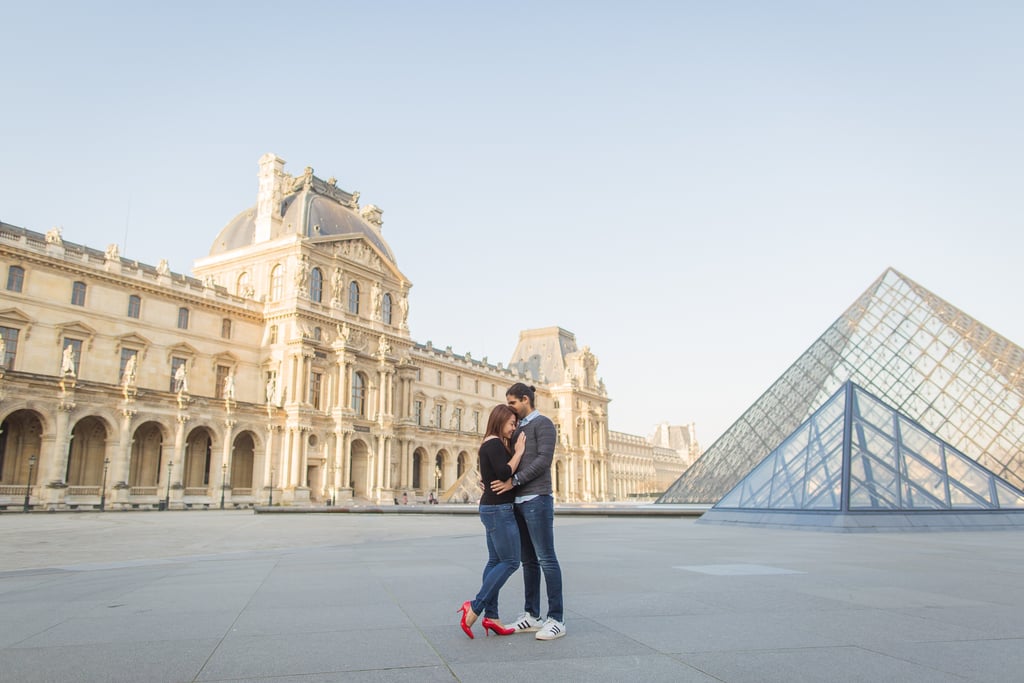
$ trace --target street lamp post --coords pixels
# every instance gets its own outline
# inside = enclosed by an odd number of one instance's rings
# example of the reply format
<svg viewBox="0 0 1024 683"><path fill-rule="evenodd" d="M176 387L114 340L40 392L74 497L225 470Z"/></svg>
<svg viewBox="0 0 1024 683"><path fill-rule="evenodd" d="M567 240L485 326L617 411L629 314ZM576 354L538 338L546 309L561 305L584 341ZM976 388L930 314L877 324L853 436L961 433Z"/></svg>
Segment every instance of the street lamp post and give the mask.
<svg viewBox="0 0 1024 683"><path fill-rule="evenodd" d="M109 456L108 458L105 458L104 463L102 480L101 489L101 507L100 511L105 513L105 501L106 487L107 475L110 462Z"/></svg>
<svg viewBox="0 0 1024 683"><path fill-rule="evenodd" d="M28 477L26 485L26 489L23 508L23 512L28 513L29 511L29 506L31 491L32 478L34 467L36 463L36 455L29 456L29 464Z"/></svg>
<svg viewBox="0 0 1024 683"><path fill-rule="evenodd" d="M270 468L270 484L269 499L268 506L273 506L273 498L274 476L274 468Z"/></svg>
<svg viewBox="0 0 1024 683"><path fill-rule="evenodd" d="M222 467L221 494L220 505L220 509L224 511L225 503L225 496L226 480L227 464L223 462Z"/></svg>
<svg viewBox="0 0 1024 683"><path fill-rule="evenodd" d="M173 464L173 461L169 460L167 466L167 483L165 505L165 510L169 510L169 500L171 484L171 476Z"/></svg>

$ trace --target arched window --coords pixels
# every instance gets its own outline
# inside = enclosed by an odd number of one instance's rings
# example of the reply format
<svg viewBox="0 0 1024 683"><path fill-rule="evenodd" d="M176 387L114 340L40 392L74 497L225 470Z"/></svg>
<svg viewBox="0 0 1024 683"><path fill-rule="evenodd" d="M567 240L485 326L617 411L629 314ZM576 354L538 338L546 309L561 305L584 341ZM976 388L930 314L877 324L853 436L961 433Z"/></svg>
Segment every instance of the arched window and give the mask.
<svg viewBox="0 0 1024 683"><path fill-rule="evenodd" d="M383 322L388 325L392 324L392 300L390 294L383 294L382 313Z"/></svg>
<svg viewBox="0 0 1024 683"><path fill-rule="evenodd" d="M280 300L283 294L283 267L280 265L275 265L271 272L270 283L270 301L276 301Z"/></svg>
<svg viewBox="0 0 1024 683"><path fill-rule="evenodd" d="M188 329L189 325L189 309L185 307L181 307L178 312L177 327L180 329Z"/></svg>
<svg viewBox="0 0 1024 683"><path fill-rule="evenodd" d="M247 271L240 274L237 280L237 284L236 295L243 297L252 297L250 275Z"/></svg>
<svg viewBox="0 0 1024 683"><path fill-rule="evenodd" d="M317 303L322 303L323 287L323 272L318 268L314 267L311 272L310 277L310 300Z"/></svg>
<svg viewBox="0 0 1024 683"><path fill-rule="evenodd" d="M359 314L359 296L360 294L358 282L352 280L349 285L348 308L349 312L355 314Z"/></svg>
<svg viewBox="0 0 1024 683"><path fill-rule="evenodd" d="M365 397L366 389L366 381L365 376L358 372L353 374L352 393L352 409L358 416L365 417L366 413Z"/></svg>

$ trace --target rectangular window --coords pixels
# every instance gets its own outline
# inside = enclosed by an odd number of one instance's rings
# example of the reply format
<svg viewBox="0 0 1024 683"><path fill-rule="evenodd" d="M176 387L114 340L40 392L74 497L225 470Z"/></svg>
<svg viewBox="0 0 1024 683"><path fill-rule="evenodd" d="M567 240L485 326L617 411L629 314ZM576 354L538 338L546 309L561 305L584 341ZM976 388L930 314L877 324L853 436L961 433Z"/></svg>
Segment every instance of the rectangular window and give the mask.
<svg viewBox="0 0 1024 683"><path fill-rule="evenodd" d="M7 283L6 287L8 291L21 292L23 287L24 275L24 268L13 265L9 267Z"/></svg>
<svg viewBox="0 0 1024 683"><path fill-rule="evenodd" d="M480 432L480 411L474 411L473 416L473 430L476 434Z"/></svg>
<svg viewBox="0 0 1024 683"><path fill-rule="evenodd" d="M18 343L19 329L0 326L0 342L2 342L2 352L0 352L0 365L9 369L13 367Z"/></svg>
<svg viewBox="0 0 1024 683"><path fill-rule="evenodd" d="M441 405L437 405L435 408L435 426L439 429L443 427L443 415L444 407Z"/></svg>
<svg viewBox="0 0 1024 683"><path fill-rule="evenodd" d="M495 397L496 385L492 383L491 386L491 396L492 398Z"/></svg>
<svg viewBox="0 0 1024 683"><path fill-rule="evenodd" d="M474 380L474 393L479 394L479 380Z"/></svg>
<svg viewBox="0 0 1024 683"><path fill-rule="evenodd" d="M456 379L456 388L459 390L463 389L462 388L462 376L458 375Z"/></svg>
<svg viewBox="0 0 1024 683"><path fill-rule="evenodd" d="M137 295L130 295L128 305L127 316L133 318L137 319L140 317L141 303L141 298Z"/></svg>
<svg viewBox="0 0 1024 683"><path fill-rule="evenodd" d="M222 321L221 337L225 339L230 339L232 331L232 321L228 318L224 318Z"/></svg>
<svg viewBox="0 0 1024 683"><path fill-rule="evenodd" d="M272 325L269 330L268 339L268 344L276 344L278 341L278 325Z"/></svg>
<svg viewBox="0 0 1024 683"><path fill-rule="evenodd" d="M137 359L138 351L134 349L122 348L121 351L120 363L118 377L120 382L124 381L125 370L131 359L135 358L137 363ZM136 366L135 372L138 373L137 364Z"/></svg>
<svg viewBox="0 0 1024 683"><path fill-rule="evenodd" d="M187 359L178 357L172 357L171 362L170 374L169 391L174 392L187 388L183 386L179 387L177 379L179 368L186 366ZM184 368L187 372L187 367Z"/></svg>
<svg viewBox="0 0 1024 683"><path fill-rule="evenodd" d="M79 376L81 358L82 344L82 340L74 339L65 337L62 343L62 349L66 349L69 345L72 349L73 371L75 376ZM62 361L62 374L64 374L63 359Z"/></svg>
<svg viewBox="0 0 1024 683"><path fill-rule="evenodd" d="M84 306L85 304L86 286L84 282L77 281L73 283L72 292L71 305Z"/></svg>
<svg viewBox="0 0 1024 683"><path fill-rule="evenodd" d="M440 386L444 385L443 384L443 376L442 371L438 370L437 373L437 384Z"/></svg>
<svg viewBox="0 0 1024 683"><path fill-rule="evenodd" d="M227 378L231 371L231 367L224 365L217 365L215 373L215 398L220 398L224 397L224 390Z"/></svg>
<svg viewBox="0 0 1024 683"><path fill-rule="evenodd" d="M323 374L317 371L313 371L310 378L309 397L309 403L317 410L321 409L321 398Z"/></svg>
<svg viewBox="0 0 1024 683"><path fill-rule="evenodd" d="M189 309L182 307L178 311L177 327L180 329L188 329L189 325Z"/></svg>
<svg viewBox="0 0 1024 683"><path fill-rule="evenodd" d="M422 401L414 401L414 417L416 425L421 426L422 424L422 411L423 405Z"/></svg>

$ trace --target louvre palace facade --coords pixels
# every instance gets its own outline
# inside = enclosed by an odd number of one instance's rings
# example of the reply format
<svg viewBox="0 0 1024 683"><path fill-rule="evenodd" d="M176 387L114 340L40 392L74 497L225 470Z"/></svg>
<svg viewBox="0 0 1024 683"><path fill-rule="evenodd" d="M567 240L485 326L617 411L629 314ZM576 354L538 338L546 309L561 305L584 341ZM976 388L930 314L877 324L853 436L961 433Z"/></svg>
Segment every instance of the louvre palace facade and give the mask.
<svg viewBox="0 0 1024 683"><path fill-rule="evenodd" d="M0 300L0 508L69 509L196 508L265 504L318 505L356 500L390 504L403 498L422 500L431 492L443 501L475 502L477 447L489 413L511 384L520 380L538 387L537 407L559 427L554 469L556 499L565 502L617 500L660 492L683 471L699 450L691 426L681 449L608 430L608 392L597 374L598 358L569 331L556 327L523 331L508 366L413 340L407 325L411 284L382 235L382 211L306 169L300 176L286 174L283 160L269 153L259 160L257 202L227 224L188 276L122 257L116 245L100 250L66 241L59 228L42 233L0 223L0 267L5 278Z"/></svg>

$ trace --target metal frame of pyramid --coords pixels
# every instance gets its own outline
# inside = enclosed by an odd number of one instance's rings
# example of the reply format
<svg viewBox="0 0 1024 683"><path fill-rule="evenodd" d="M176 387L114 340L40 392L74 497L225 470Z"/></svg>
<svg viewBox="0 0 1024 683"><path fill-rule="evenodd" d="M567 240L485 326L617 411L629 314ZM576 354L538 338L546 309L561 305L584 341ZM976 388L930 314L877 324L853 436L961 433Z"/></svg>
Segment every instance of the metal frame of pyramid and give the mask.
<svg viewBox="0 0 1024 683"><path fill-rule="evenodd" d="M851 380L1018 489L1024 487L1024 350L892 268L886 270L704 454L659 498L658 503L715 503L835 393L844 382Z"/></svg>
<svg viewBox="0 0 1024 683"><path fill-rule="evenodd" d="M852 382L846 383L715 505L701 521L845 529L1024 527L1024 493Z"/></svg>

